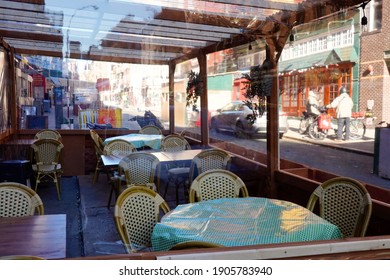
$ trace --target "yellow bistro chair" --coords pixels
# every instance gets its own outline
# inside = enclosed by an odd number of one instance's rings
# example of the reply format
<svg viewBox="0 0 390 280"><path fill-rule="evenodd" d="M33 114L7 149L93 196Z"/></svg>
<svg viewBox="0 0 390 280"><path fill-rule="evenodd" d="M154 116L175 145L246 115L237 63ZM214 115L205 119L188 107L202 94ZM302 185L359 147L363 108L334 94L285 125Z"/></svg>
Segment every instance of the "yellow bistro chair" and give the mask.
<svg viewBox="0 0 390 280"><path fill-rule="evenodd" d="M123 191L118 198L115 205L115 211L114 215L116 227L127 252L130 253L145 250L149 250L151 246L151 237L153 229L156 223L159 222L162 215L170 211L168 204L164 200L158 193L144 186L133 186Z"/></svg>
<svg viewBox="0 0 390 280"><path fill-rule="evenodd" d="M136 147L131 143L127 141L120 139L116 139L109 142L104 146L103 151L103 155L112 155L120 157L124 157L133 153L137 152ZM118 171L119 170L115 168L107 171L109 174L111 189L109 197L108 206L106 207L110 207L110 204L113 192L119 195L118 191L121 183L126 178L122 178Z"/></svg>
<svg viewBox="0 0 390 280"><path fill-rule="evenodd" d="M118 174L112 178L113 182L114 191L117 199L121 191L122 182L125 182L126 188L133 186L144 186L149 188L155 191L159 189L159 185L156 186L155 181L156 174L159 177L159 159L152 154L143 152L136 152L128 155L121 159L118 166ZM110 196L108 206L109 208L111 201L111 194Z"/></svg>
<svg viewBox="0 0 390 280"><path fill-rule="evenodd" d="M104 147L103 140L100 136L95 130L91 129L90 130L90 135L93 141L96 157L97 162L96 165L93 180L93 184L95 184L97 182L98 178L100 172L103 171L107 173L107 168L105 168L102 162L101 156L103 155L103 151Z"/></svg>
<svg viewBox="0 0 390 280"><path fill-rule="evenodd" d="M231 157L226 151L218 149L211 149L207 150L204 150L194 157L191 163L190 170L189 179L190 179L189 183L191 184L194 178L195 174L198 175L206 171L214 169L222 169L229 170L231 162Z"/></svg>
<svg viewBox="0 0 390 280"><path fill-rule="evenodd" d="M16 217L38 215L44 215L44 206L42 201L38 194L33 190L27 186L19 183L11 182L4 182L0 184L0 217Z"/></svg>
<svg viewBox="0 0 390 280"><path fill-rule="evenodd" d="M344 237L361 237L365 236L366 230L371 216L372 208L372 203L370 195L364 186L356 180L346 177L336 177L324 182L314 190L309 199L307 206L309 210L314 211L316 205L318 202L319 210L319 216L339 227Z"/></svg>
<svg viewBox="0 0 390 280"><path fill-rule="evenodd" d="M52 179L56 186L58 200L62 199L61 198L61 183L62 167L60 162L60 158L61 152L64 146L60 141L53 139L39 139L32 144L31 147L34 153L36 163L32 164L32 168L36 175L36 180L35 191L37 191L38 185L43 179Z"/></svg>
<svg viewBox="0 0 390 280"><path fill-rule="evenodd" d="M171 184L175 185L176 195L176 204L180 203L179 202L179 196L178 192L181 185L182 185L185 191L186 187L186 183L188 182L190 170L190 167L182 165L170 164L167 165L168 177L167 182L165 186L165 190L164 197L165 199L169 185ZM167 152L176 152L186 150L191 150L191 146L183 136L172 134L163 138L161 142L161 150Z"/></svg>
<svg viewBox="0 0 390 280"><path fill-rule="evenodd" d="M38 256L24 255L9 255L7 256L0 256L0 260L46 260L43 258Z"/></svg>
<svg viewBox="0 0 390 280"><path fill-rule="evenodd" d="M162 132L160 128L156 126L152 125L147 125L143 127L139 130L140 135L141 134L158 135L162 135Z"/></svg>
<svg viewBox="0 0 390 280"><path fill-rule="evenodd" d="M104 146L103 150L103 154L108 155L112 155L122 157L137 151L136 147L130 142L127 141L122 139L116 139L109 142Z"/></svg>
<svg viewBox="0 0 390 280"><path fill-rule="evenodd" d="M62 141L62 137L60 133L58 131L50 129L44 129L39 131L35 134L34 139L53 139L57 140L61 142Z"/></svg>
<svg viewBox="0 0 390 280"><path fill-rule="evenodd" d="M244 197L248 197L248 192L244 182L235 174L230 171L221 169L212 169L204 172L196 177L193 181L190 187L189 198L190 203L221 198L233 198L241 196Z"/></svg>

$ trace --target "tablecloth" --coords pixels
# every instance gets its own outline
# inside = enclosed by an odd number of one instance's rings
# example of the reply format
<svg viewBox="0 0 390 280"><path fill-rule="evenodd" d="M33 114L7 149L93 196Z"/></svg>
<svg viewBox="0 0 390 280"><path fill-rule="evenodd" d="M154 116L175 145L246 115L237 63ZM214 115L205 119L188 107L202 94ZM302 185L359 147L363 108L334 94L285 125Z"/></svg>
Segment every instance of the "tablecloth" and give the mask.
<svg viewBox="0 0 390 280"><path fill-rule="evenodd" d="M105 145L109 142L113 140L120 139L125 140L133 144L136 148L140 148L146 146L147 146L153 149L159 150L161 145L161 141L164 136L162 135L137 134L126 134L128 135L123 135L112 137L106 138L104 142L102 143Z"/></svg>
<svg viewBox="0 0 390 280"><path fill-rule="evenodd" d="M287 201L253 197L246 198L226 198L181 205L163 217L161 221L154 228L152 236L152 244L153 250L158 251L168 250L177 243L192 240L206 241L220 244L226 246L237 246L291 242L337 239L343 236L337 226L330 223L303 207Z"/></svg>

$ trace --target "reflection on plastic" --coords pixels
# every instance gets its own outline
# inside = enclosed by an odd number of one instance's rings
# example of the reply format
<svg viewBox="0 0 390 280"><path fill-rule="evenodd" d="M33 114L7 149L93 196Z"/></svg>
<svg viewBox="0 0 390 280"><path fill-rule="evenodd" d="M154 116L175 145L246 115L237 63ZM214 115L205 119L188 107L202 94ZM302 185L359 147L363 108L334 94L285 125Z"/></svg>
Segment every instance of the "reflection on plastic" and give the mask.
<svg viewBox="0 0 390 280"><path fill-rule="evenodd" d="M94 246L95 252L98 254L126 254L125 248L122 242L119 240L120 241L112 242L97 242L93 244Z"/></svg>

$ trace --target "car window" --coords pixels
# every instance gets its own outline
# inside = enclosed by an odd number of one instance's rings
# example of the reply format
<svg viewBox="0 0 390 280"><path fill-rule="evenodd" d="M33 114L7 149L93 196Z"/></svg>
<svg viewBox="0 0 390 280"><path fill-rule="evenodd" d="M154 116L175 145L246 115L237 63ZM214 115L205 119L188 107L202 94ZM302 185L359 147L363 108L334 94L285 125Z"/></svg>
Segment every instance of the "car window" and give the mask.
<svg viewBox="0 0 390 280"><path fill-rule="evenodd" d="M234 110L239 111L243 111L244 109L244 104L237 104L236 107L236 109Z"/></svg>
<svg viewBox="0 0 390 280"><path fill-rule="evenodd" d="M227 111L233 111L234 109L234 104L230 103L221 108L221 110L222 112Z"/></svg>

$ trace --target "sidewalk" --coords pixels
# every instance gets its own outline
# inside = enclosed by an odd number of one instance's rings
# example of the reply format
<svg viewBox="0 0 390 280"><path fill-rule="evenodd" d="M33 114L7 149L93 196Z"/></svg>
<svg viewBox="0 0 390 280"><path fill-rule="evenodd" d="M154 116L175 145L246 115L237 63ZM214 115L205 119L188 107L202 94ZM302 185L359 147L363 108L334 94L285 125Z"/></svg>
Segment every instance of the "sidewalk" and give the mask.
<svg viewBox="0 0 390 280"><path fill-rule="evenodd" d="M300 134L298 131L300 119L289 119L289 123L290 127L289 131L283 136L290 139L294 139L299 141L303 141L315 144L320 145L330 146L335 148L345 150L349 150L354 152L363 154L374 155L375 129L366 129L365 135L363 139L357 140L351 140L344 142L334 142L335 135L329 135L323 140L318 140L312 139L306 134Z"/></svg>

